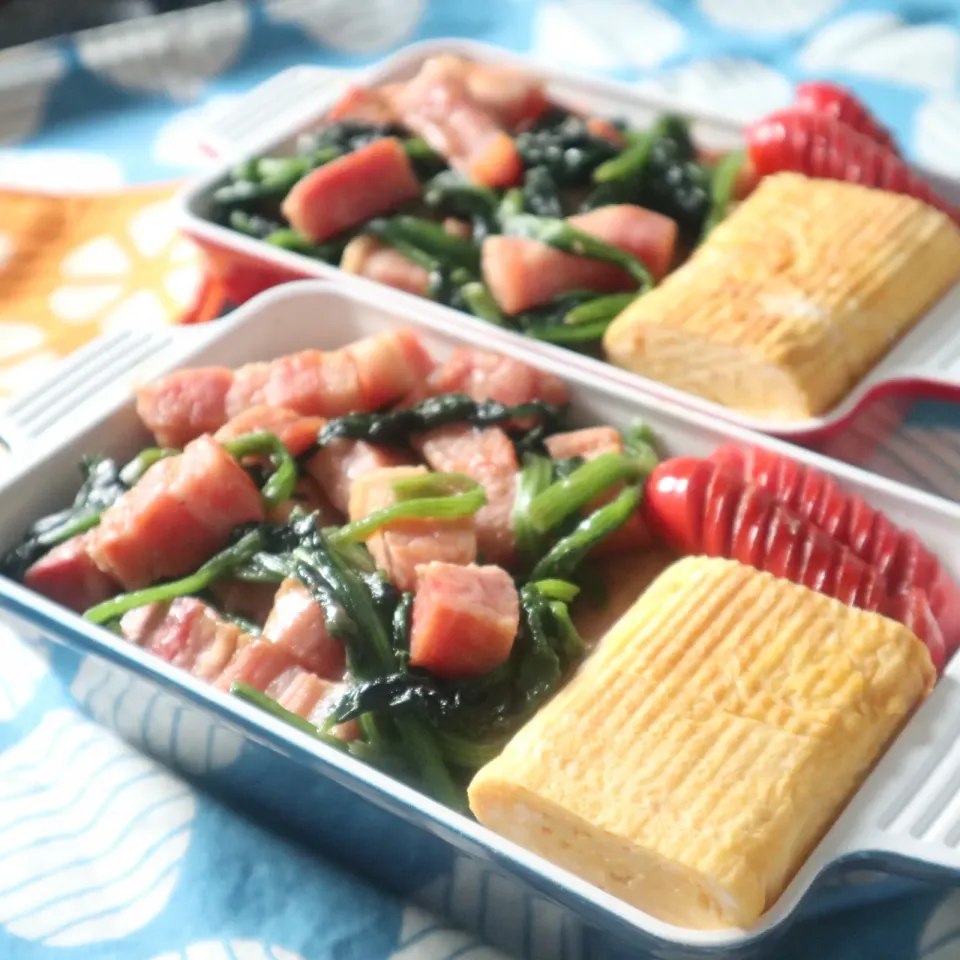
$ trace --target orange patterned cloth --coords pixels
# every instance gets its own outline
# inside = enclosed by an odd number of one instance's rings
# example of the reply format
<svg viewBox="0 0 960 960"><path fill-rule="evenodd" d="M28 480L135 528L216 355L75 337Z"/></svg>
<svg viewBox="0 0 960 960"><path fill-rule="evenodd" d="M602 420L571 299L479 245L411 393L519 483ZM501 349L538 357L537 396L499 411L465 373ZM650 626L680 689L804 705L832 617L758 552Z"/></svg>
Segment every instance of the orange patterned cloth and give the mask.
<svg viewBox="0 0 960 960"><path fill-rule="evenodd" d="M100 333L120 328L204 320L217 315L222 304L218 290L204 275L199 253L191 243L177 236L170 200L177 184L164 184L106 193L67 196L0 190L0 400L32 385L55 370L56 362Z"/></svg>

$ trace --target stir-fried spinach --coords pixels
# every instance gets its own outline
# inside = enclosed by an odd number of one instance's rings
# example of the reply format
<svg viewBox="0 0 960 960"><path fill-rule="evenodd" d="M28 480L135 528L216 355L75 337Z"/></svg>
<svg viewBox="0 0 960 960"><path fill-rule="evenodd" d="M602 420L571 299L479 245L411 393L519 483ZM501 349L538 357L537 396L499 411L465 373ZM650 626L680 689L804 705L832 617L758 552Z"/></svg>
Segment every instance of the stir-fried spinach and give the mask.
<svg viewBox="0 0 960 960"><path fill-rule="evenodd" d="M508 424L512 421L534 419L536 426L523 432L526 437L535 430L538 438L561 427L563 409L540 400L510 407L494 401L475 401L467 395L451 393L429 398L410 408L376 413L351 414L328 421L320 431L318 443L321 447L339 438L362 439L372 443L391 446L406 446L414 435L439 427L457 423L465 423L480 427L502 424Z"/></svg>
<svg viewBox="0 0 960 960"><path fill-rule="evenodd" d="M552 110L547 112L531 130L516 135L516 144L525 168L546 168L555 184L562 187L574 187L587 185L595 168L618 154L618 146L607 139L591 134L584 119L563 110Z"/></svg>
<svg viewBox="0 0 960 960"><path fill-rule="evenodd" d="M473 680L455 681L442 680L423 671L412 669L399 670L357 683L345 692L333 715L335 722L344 722L367 713L417 716L437 732L460 739L462 759L470 746L486 757L483 746L498 743L524 723L557 689L564 675L582 654L583 647L569 619L564 601L549 598L534 582L523 586L520 591L521 624L509 661L488 675Z"/></svg>
<svg viewBox="0 0 960 960"><path fill-rule="evenodd" d="M676 221L684 238L692 241L699 237L711 207L710 174L706 167L697 161L696 153L686 121L674 115L664 115L650 131L635 136L633 144L622 153L594 171L593 178L598 187L585 199L582 209L587 210L614 203L633 203L661 213Z"/></svg>

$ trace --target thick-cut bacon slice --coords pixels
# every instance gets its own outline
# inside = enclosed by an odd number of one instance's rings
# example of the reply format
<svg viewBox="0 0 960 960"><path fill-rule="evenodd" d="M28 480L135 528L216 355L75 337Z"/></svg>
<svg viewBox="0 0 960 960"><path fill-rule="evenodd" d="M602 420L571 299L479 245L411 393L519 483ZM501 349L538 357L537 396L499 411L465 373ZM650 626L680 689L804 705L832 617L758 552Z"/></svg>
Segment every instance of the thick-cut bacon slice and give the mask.
<svg viewBox="0 0 960 960"><path fill-rule="evenodd" d="M496 188L506 188L518 182L523 170L522 160L514 142L497 116L474 97L464 72L445 58L434 58L425 62L419 73L396 92L392 104L403 122L446 158L451 166L477 182Z"/></svg>
<svg viewBox="0 0 960 960"><path fill-rule="evenodd" d="M393 212L398 208L420 197L421 187L413 167L400 141L388 136L375 141L311 171L294 185L283 202L281 211L297 231L317 243L321 243L353 227L359 226L376 216Z"/></svg>
<svg viewBox="0 0 960 960"><path fill-rule="evenodd" d="M472 517L454 519L412 518L392 522L368 540L367 545L378 565L401 591L411 591L416 587L416 568L433 560L453 564L470 564L477 558L477 531ZM395 480L406 477L425 476L428 472L423 466L387 468L368 473L354 482L350 495L350 520L356 520L396 503L396 497L391 485Z"/></svg>
<svg viewBox="0 0 960 960"><path fill-rule="evenodd" d="M103 514L100 524L89 534L89 551L97 566L128 590L138 589L165 578L175 578L191 572L225 546L233 530L240 524L264 520L264 510L259 489L232 457L210 437L201 437L187 445L183 454L157 462L142 479Z"/></svg>
<svg viewBox="0 0 960 960"><path fill-rule="evenodd" d="M416 334L409 330L402 329L375 337L365 338L337 351L306 350L267 362L247 364L234 371L227 368L186 369L172 373L137 390L137 408L141 419L164 446L180 446L204 433L213 433L252 407L266 406L280 407L302 416L333 417L352 412L371 412L406 395L429 374L435 365Z"/></svg>
<svg viewBox="0 0 960 960"><path fill-rule="evenodd" d="M509 657L519 626L519 597L511 576L498 566L459 566L442 563L431 563L419 569L419 583L413 606L410 635L410 663L445 678L458 679L482 676L504 663Z"/></svg>

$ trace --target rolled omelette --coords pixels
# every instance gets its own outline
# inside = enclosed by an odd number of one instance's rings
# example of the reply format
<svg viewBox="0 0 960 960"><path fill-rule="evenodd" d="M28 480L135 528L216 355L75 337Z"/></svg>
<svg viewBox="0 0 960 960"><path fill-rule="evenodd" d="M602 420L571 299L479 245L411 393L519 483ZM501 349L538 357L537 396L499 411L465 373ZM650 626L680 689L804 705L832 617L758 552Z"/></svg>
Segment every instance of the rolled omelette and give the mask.
<svg viewBox="0 0 960 960"><path fill-rule="evenodd" d="M911 197L844 182L809 179L793 172L765 177L752 195L712 231L690 259L650 292L638 298L612 322L603 339L607 359L620 367L756 417L799 420L828 412L868 373L898 339L960 278L960 230L945 214Z"/></svg>
<svg viewBox="0 0 960 960"><path fill-rule="evenodd" d="M695 557L672 564L613 627L567 686L513 737L501 754L477 772L469 788L470 807L480 823L655 917L683 927L705 929L750 926L774 903L901 725L932 688L936 674L925 645L905 626L729 560Z"/></svg>

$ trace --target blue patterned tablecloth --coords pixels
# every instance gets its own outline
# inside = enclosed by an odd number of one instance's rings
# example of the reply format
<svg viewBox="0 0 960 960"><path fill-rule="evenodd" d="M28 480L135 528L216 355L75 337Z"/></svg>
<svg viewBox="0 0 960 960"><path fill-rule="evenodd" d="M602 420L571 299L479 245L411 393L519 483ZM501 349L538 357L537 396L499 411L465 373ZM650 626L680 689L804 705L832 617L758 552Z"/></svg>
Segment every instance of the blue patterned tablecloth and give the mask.
<svg viewBox="0 0 960 960"><path fill-rule="evenodd" d="M198 146L198 133L244 91L284 67L302 62L352 68L414 39L462 35L545 56L572 68L601 71L748 119L788 101L793 82L808 75L851 83L895 131L915 159L960 177L960 4L953 0L544 0L223 0L189 12L0 53L0 183L90 188L184 176L208 163ZM64 690L42 660L0 632L0 957L4 960L429 960L491 960L500 954L241 819L81 716L76 701L101 696L80 675ZM933 891L799 925L775 954L785 960L935 960L960 957L960 895ZM915 406L893 438L867 462L874 469L960 499L960 416L953 405L926 403Z"/></svg>

